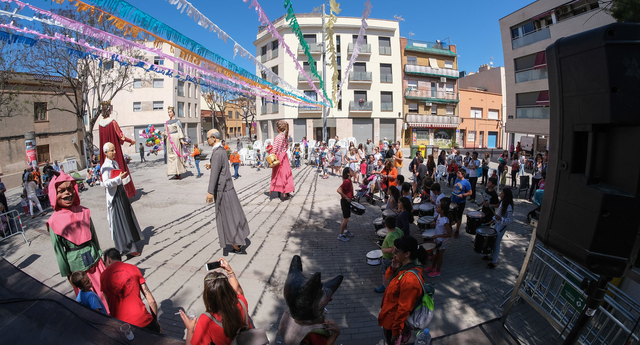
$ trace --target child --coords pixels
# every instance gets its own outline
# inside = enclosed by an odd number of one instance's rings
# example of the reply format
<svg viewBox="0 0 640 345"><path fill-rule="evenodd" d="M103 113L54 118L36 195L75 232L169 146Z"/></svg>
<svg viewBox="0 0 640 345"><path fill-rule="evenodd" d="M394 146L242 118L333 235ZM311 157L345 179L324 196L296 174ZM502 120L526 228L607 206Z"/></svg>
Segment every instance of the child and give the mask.
<svg viewBox="0 0 640 345"><path fill-rule="evenodd" d="M296 169L299 169L300 167L300 162L301 152L299 143L296 143L294 149L294 164Z"/></svg>
<svg viewBox="0 0 640 345"><path fill-rule="evenodd" d="M450 187L454 184L459 167L455 159L449 164L449 165L447 169L448 176L447 183L448 181L447 186Z"/></svg>
<svg viewBox="0 0 640 345"><path fill-rule="evenodd" d="M95 179L93 175L93 171L90 169L88 169L87 172L86 181L89 186L93 187Z"/></svg>
<svg viewBox="0 0 640 345"><path fill-rule="evenodd" d="M517 178L520 168L519 162L517 159L517 154L516 152L511 168L512 168L511 173L511 187L516 189L517 185Z"/></svg>
<svg viewBox="0 0 640 345"><path fill-rule="evenodd" d="M443 193L441 191L441 187L439 183L434 183L431 188L430 194L430 198L431 202L434 206L438 206L441 202L441 200L445 197Z"/></svg>
<svg viewBox="0 0 640 345"><path fill-rule="evenodd" d="M256 157L257 171L260 171L260 169L262 166L262 157L260 149L257 149Z"/></svg>
<svg viewBox="0 0 640 345"><path fill-rule="evenodd" d="M363 184L367 183L366 182L367 174L367 164L365 159L363 159L361 160L360 169L362 177Z"/></svg>
<svg viewBox="0 0 640 345"><path fill-rule="evenodd" d="M351 213L351 201L354 196L354 192L353 185L350 179L353 173L349 167L345 167L342 173L343 182L339 188L338 188L337 192L341 197L340 203L342 211L343 217L340 229L340 233L337 240L348 242L350 237L355 235L347 230L347 226Z"/></svg>
<svg viewBox="0 0 640 345"><path fill-rule="evenodd" d="M104 305L96 293L90 290L93 286L91 281L87 275L85 271L77 271L72 273L71 278L71 282L79 291L77 297L77 301L84 306L103 313L103 314L107 314L106 309Z"/></svg>
<svg viewBox="0 0 640 345"><path fill-rule="evenodd" d="M21 194L21 205L23 208L25 215L30 215L28 204L28 201L25 194L23 194L25 193Z"/></svg>
<svg viewBox="0 0 640 345"><path fill-rule="evenodd" d="M383 293L386 289L387 284L388 286L388 281L385 276L386 271L391 265L393 257L394 241L399 238L405 235L402 230L396 227L396 217L387 217L385 220L385 225L388 232L385 238L381 247L381 250L383 254L381 261L382 277L382 285L374 290L377 293Z"/></svg>
<svg viewBox="0 0 640 345"><path fill-rule="evenodd" d="M541 175L541 179L538 184L538 190L544 190L546 183L546 174L544 171Z"/></svg>
<svg viewBox="0 0 640 345"><path fill-rule="evenodd" d="M321 169L321 164L320 166L321 160L321 155L320 150L319 148L315 148L315 163L316 169Z"/></svg>
<svg viewBox="0 0 640 345"><path fill-rule="evenodd" d="M399 213L396 220L398 228L402 230L405 236L410 236L410 224L414 222L412 202L408 197L400 197L398 204L398 209Z"/></svg>
<svg viewBox="0 0 640 345"><path fill-rule="evenodd" d="M434 225L437 233L431 238L435 240L436 244L440 246L437 252L437 256L433 261L432 266L428 267L423 270L423 273L427 273L429 277L436 277L440 276L443 257L446 247L445 245L447 241L451 236L452 232L451 223L451 216L449 209L451 203L450 199L445 197L441 200L439 205L436 208L435 219L432 225Z"/></svg>
<svg viewBox="0 0 640 345"><path fill-rule="evenodd" d="M323 174L322 178L327 180L328 176L328 173L330 165L330 163L333 159L332 154L326 151L322 151L320 155L321 159L322 169Z"/></svg>

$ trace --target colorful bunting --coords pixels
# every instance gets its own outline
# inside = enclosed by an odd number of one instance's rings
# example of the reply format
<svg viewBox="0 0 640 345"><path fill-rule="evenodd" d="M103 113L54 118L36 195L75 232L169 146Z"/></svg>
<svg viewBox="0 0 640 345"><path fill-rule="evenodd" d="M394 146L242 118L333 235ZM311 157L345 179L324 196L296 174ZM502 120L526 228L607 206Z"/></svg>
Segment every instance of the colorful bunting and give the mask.
<svg viewBox="0 0 640 345"><path fill-rule="evenodd" d="M361 45L364 43L364 38L365 32L368 26L366 20L370 14L372 6L369 0L367 0L365 4L365 8L363 11L361 20L362 24L353 50L351 58L347 67L345 70L345 78L343 78L340 84L338 91L337 99L340 100L341 96L341 91L344 84L347 79L348 74L359 54Z"/></svg>
<svg viewBox="0 0 640 345"><path fill-rule="evenodd" d="M340 71L338 69L336 48L334 42L334 35L333 26L337 21L337 17L333 13L339 14L341 10L338 3L335 2L335 0L330 0L330 13L329 18L325 25L326 39L328 42L328 50L329 60L334 72L333 73L331 81L332 89L332 96L331 98L334 103L338 103L336 97L338 80Z"/></svg>

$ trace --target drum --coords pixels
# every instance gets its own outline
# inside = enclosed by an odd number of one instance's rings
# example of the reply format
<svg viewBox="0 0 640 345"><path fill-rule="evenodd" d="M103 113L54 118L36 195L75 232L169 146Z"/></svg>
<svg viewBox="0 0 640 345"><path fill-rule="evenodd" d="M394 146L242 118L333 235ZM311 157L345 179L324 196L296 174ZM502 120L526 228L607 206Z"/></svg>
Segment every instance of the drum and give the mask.
<svg viewBox="0 0 640 345"><path fill-rule="evenodd" d="M436 244L432 242L427 242L420 244L427 252L428 257L432 257L435 253Z"/></svg>
<svg viewBox="0 0 640 345"><path fill-rule="evenodd" d="M392 210L388 209L383 211L382 214L383 219L386 219L388 217L397 217L398 214Z"/></svg>
<svg viewBox="0 0 640 345"><path fill-rule="evenodd" d="M413 204L416 205L417 205L421 204L422 200L422 198L421 197L417 197L413 200Z"/></svg>
<svg viewBox="0 0 640 345"><path fill-rule="evenodd" d="M383 239L387 236L388 232L388 230L387 228L384 228L377 230L376 233L377 234L379 238Z"/></svg>
<svg viewBox="0 0 640 345"><path fill-rule="evenodd" d="M430 229L428 230L424 230L426 231L422 232L422 237L426 239L429 238L431 238L436 235L436 230L434 229Z"/></svg>
<svg viewBox="0 0 640 345"><path fill-rule="evenodd" d="M476 230L481 224L481 222L484 217L484 213L479 211L472 211L467 214L467 217L466 232L470 234L475 235L476 234Z"/></svg>
<svg viewBox="0 0 640 345"><path fill-rule="evenodd" d="M372 266L376 266L381 264L382 252L380 249L376 249L378 250L373 250L368 252L366 255L367 264Z"/></svg>
<svg viewBox="0 0 640 345"><path fill-rule="evenodd" d="M497 232L493 228L487 227L481 227L476 230L476 235L474 243L474 251L481 254L488 254L492 253L494 249L497 236Z"/></svg>
<svg viewBox="0 0 640 345"><path fill-rule="evenodd" d="M430 222L431 224L434 220L434 217L430 216L425 216L418 219L417 224L420 230L425 230L430 228Z"/></svg>
<svg viewBox="0 0 640 345"><path fill-rule="evenodd" d="M351 212L357 215L362 215L365 213L366 209L363 205L357 202L353 201L351 203L350 209L351 207Z"/></svg>
<svg viewBox="0 0 640 345"><path fill-rule="evenodd" d="M273 154L269 154L266 158L266 161L269 166L269 168L274 168L278 166L279 166L280 163L275 154L271 153Z"/></svg>
<svg viewBox="0 0 640 345"><path fill-rule="evenodd" d="M385 228L384 219L381 217L377 218L373 221L373 222L375 230L379 230L380 229Z"/></svg>
<svg viewBox="0 0 640 345"><path fill-rule="evenodd" d="M429 216L433 216L434 214L434 205L429 202L427 202L419 205L418 210L419 208L419 215L420 217Z"/></svg>
<svg viewBox="0 0 640 345"><path fill-rule="evenodd" d="M450 221L452 224L457 222L456 215L458 205L454 203L451 203L450 206L450 212L453 219L450 219Z"/></svg>

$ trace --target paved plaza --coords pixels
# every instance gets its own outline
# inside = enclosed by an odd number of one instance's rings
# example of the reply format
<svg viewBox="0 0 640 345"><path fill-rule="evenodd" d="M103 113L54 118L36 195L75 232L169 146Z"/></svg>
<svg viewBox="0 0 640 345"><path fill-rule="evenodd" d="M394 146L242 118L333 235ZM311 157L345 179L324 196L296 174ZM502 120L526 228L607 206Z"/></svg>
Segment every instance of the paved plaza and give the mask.
<svg viewBox="0 0 640 345"><path fill-rule="evenodd" d="M352 215L348 230L356 234L349 243L336 240L341 219L337 189L342 181L339 177L321 178L315 169L307 166L293 170L296 190L293 199L284 202L269 195L271 169L257 170L244 166L240 168L241 177L233 182L251 228L246 255L227 255L219 246L213 205L205 205L209 172L203 169L204 177L196 178L196 170L191 168L182 180L168 180L162 159L152 155L147 162L134 161L129 165L138 193L132 203L145 238L141 256L126 261L140 268L159 306L159 319L165 334L183 339L185 331L182 321L175 313L181 308L205 312L201 295L205 273L204 264L224 256L234 269L248 301L250 313L257 327L266 329L273 343L281 343L281 338L276 336L280 316L286 307L282 292L291 257L296 254L301 254L304 272L322 271L323 280L341 274L346 278L328 306L328 317L335 320L342 330L337 344L383 344L381 331L377 321L382 295L374 292L374 288L381 284L380 266L368 266L365 259L366 252L377 248L373 242L377 240L372 221L381 215L379 204L374 206L364 202L367 210L363 216ZM472 236L465 233L463 222L460 238L448 241L441 277L425 279L436 283L435 315L430 326L433 337L455 333L498 317L503 313L500 305L515 282L531 235L532 227L525 223L526 214L535 206L523 199L516 200L515 212L516 219L503 239L499 266L492 270L485 268L487 262L473 251ZM45 229L46 216L33 219L22 217L30 244L25 244L19 236L0 242L0 256L40 281L71 298L76 298L70 285L59 273L49 236ZM113 246L106 218L105 188L96 186L80 194L82 205L89 208L103 250ZM528 332L523 342L536 343L536 330L547 325L537 323L535 312L525 319L521 304L516 306L511 328ZM7 192L11 208L19 208L19 188ZM418 227L412 224L411 234L419 235ZM451 191L444 182L443 192L449 196Z"/></svg>

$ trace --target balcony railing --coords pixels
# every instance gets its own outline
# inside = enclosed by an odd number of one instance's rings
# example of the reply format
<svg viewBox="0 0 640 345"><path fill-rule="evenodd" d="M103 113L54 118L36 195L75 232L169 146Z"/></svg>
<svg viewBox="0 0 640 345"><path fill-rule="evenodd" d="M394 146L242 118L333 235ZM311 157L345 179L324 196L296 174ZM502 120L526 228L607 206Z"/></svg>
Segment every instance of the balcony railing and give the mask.
<svg viewBox="0 0 640 345"><path fill-rule="evenodd" d="M431 42L408 39L407 42L406 50L413 51L423 52L442 55L451 56L456 56L456 54L450 50L450 48L448 44L444 42Z"/></svg>
<svg viewBox="0 0 640 345"><path fill-rule="evenodd" d="M446 125L459 125L459 116L441 115L425 115L411 114L407 114L406 119L407 123L429 124Z"/></svg>
<svg viewBox="0 0 640 345"><path fill-rule="evenodd" d="M322 107L299 107L298 109L299 113L322 113Z"/></svg>
<svg viewBox="0 0 640 345"><path fill-rule="evenodd" d="M392 83L393 81L393 75L390 73L380 74L380 82L383 83Z"/></svg>
<svg viewBox="0 0 640 345"><path fill-rule="evenodd" d="M271 59L277 58L279 53L278 49L274 49L276 50L271 50Z"/></svg>
<svg viewBox="0 0 640 345"><path fill-rule="evenodd" d="M393 111L393 102L381 102L381 111Z"/></svg>
<svg viewBox="0 0 640 345"><path fill-rule="evenodd" d="M316 43L309 43L308 45L310 53L313 54L318 54L322 53L322 44ZM304 50L302 46L299 46L298 49L298 54L303 55L304 55Z"/></svg>
<svg viewBox="0 0 640 345"><path fill-rule="evenodd" d="M382 55L391 55L391 47L380 46L379 49L379 54Z"/></svg>
<svg viewBox="0 0 640 345"><path fill-rule="evenodd" d="M437 69L427 66L407 64L405 66L405 73L411 74L432 76L437 77L444 77L454 79L459 79L459 71L454 69L442 68L437 68Z"/></svg>
<svg viewBox="0 0 640 345"><path fill-rule="evenodd" d="M550 38L550 31L548 27L546 27L526 34L523 36L516 38L512 39L512 49L516 49L537 42Z"/></svg>
<svg viewBox="0 0 640 345"><path fill-rule="evenodd" d="M279 111L279 104L275 103L274 103L272 104L271 105L271 113L278 113Z"/></svg>
<svg viewBox="0 0 640 345"><path fill-rule="evenodd" d="M371 44L362 44L360 47L360 55L367 55L371 54ZM353 43L349 43L348 46L348 54L350 54L352 53L354 48L355 48L355 44Z"/></svg>
<svg viewBox="0 0 640 345"><path fill-rule="evenodd" d="M518 107L516 110L516 118L521 119L549 119L550 111L550 107L531 106L533 107Z"/></svg>
<svg viewBox="0 0 640 345"><path fill-rule="evenodd" d="M366 82L371 82L372 80L372 73L370 72L361 72L351 71L349 75L349 81Z"/></svg>
<svg viewBox="0 0 640 345"><path fill-rule="evenodd" d="M311 71L305 71L314 82L319 82L319 78L313 75L312 75ZM301 82L306 82L307 80L305 76L301 73L299 73L298 77L298 81Z"/></svg>
<svg viewBox="0 0 640 345"><path fill-rule="evenodd" d="M524 82L543 79L548 79L547 68L541 68L539 69L532 69L524 71L517 71L515 74L516 83Z"/></svg>
<svg viewBox="0 0 640 345"><path fill-rule="evenodd" d="M373 102L371 101L366 101L362 102L356 101L350 101L349 108L352 112L353 111L372 112L373 108Z"/></svg>
<svg viewBox="0 0 640 345"><path fill-rule="evenodd" d="M423 90L407 89L405 92L405 98L408 99L421 100L426 101L448 103L458 103L459 99L458 93L452 92L441 91Z"/></svg>
<svg viewBox="0 0 640 345"><path fill-rule="evenodd" d="M261 105L261 114L267 114L267 105Z"/></svg>
<svg viewBox="0 0 640 345"><path fill-rule="evenodd" d="M262 54L260 58L261 58L261 62L263 63L267 61L267 54Z"/></svg>

